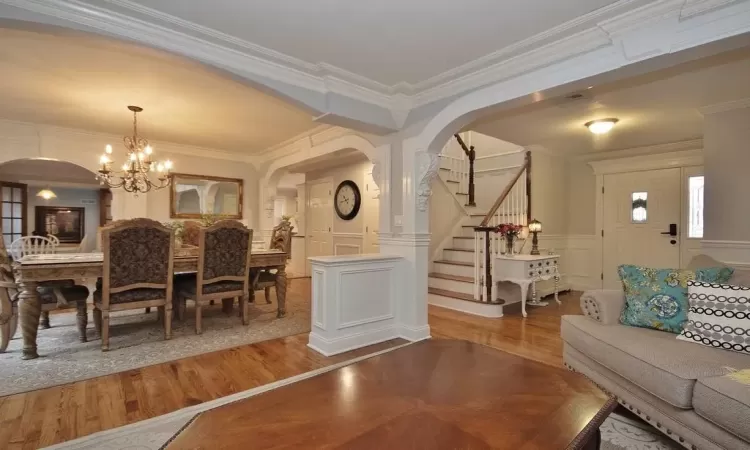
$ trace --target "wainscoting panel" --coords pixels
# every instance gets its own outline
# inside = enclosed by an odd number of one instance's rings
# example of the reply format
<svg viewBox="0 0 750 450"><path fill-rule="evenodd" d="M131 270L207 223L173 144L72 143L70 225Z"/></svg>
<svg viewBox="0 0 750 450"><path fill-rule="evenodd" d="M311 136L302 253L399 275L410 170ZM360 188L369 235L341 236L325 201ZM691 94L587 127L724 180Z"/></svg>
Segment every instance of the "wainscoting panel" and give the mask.
<svg viewBox="0 0 750 450"><path fill-rule="evenodd" d="M394 317L392 301L385 301L382 297L381 286L388 286L395 281L393 276L392 265L378 269L369 268L365 269L341 271L339 276L340 294L344 299L357 298L357 302L339 302L339 330L346 328L390 319Z"/></svg>
<svg viewBox="0 0 750 450"><path fill-rule="evenodd" d="M364 236L362 233L338 233L334 232L332 235L334 255L357 255L363 253L362 248L363 248Z"/></svg>

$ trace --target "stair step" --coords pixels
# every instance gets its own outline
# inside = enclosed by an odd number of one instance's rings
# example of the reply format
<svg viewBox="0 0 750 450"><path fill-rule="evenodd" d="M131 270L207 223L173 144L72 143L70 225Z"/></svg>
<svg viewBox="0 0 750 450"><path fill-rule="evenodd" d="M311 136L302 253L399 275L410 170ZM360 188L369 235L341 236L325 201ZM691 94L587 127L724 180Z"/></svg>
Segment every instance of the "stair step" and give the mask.
<svg viewBox="0 0 750 450"><path fill-rule="evenodd" d="M469 194L467 193L457 192L456 195L463 195L468 196Z"/></svg>
<svg viewBox="0 0 750 450"><path fill-rule="evenodd" d="M447 183L455 183L457 184L461 182L454 180L453 180L446 180Z"/></svg>
<svg viewBox="0 0 750 450"><path fill-rule="evenodd" d="M478 302L473 298L473 295L446 290L434 288L428 288L428 293L457 299L474 302Z"/></svg>
<svg viewBox="0 0 750 450"><path fill-rule="evenodd" d="M439 170L449 171L452 169L448 168L441 168L443 167L439 168Z"/></svg>
<svg viewBox="0 0 750 450"><path fill-rule="evenodd" d="M444 249L448 251L467 252L474 253L474 250L472 249L451 248L446 248Z"/></svg>
<svg viewBox="0 0 750 450"><path fill-rule="evenodd" d="M462 282L470 283L474 283L474 277L469 277L453 275L434 272L432 272L427 275L433 278L437 278L455 281Z"/></svg>
<svg viewBox="0 0 750 450"><path fill-rule="evenodd" d="M469 267L473 267L475 263L469 262L454 261L448 260L436 260L435 263L463 266Z"/></svg>

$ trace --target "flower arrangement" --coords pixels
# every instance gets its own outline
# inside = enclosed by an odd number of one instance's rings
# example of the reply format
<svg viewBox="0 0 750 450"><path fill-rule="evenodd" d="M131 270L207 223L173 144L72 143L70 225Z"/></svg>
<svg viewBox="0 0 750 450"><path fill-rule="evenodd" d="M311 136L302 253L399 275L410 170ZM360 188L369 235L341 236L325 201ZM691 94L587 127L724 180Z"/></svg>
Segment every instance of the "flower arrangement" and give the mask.
<svg viewBox="0 0 750 450"><path fill-rule="evenodd" d="M501 224L494 228L494 232L499 233L505 238L510 238L512 239L519 236L523 229L524 226L510 223L504 223L506 224Z"/></svg>
<svg viewBox="0 0 750 450"><path fill-rule="evenodd" d="M163 222L163 225L167 226L175 231L175 238L177 239L181 239L185 228L183 222L181 221L166 221L168 222Z"/></svg>

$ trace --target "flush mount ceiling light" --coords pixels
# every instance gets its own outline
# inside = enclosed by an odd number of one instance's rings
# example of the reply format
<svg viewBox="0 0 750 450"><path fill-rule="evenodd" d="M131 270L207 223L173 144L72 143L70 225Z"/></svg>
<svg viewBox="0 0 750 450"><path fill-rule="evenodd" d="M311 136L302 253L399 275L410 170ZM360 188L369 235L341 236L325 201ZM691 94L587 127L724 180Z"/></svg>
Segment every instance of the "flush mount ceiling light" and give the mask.
<svg viewBox="0 0 750 450"><path fill-rule="evenodd" d="M41 190L35 195L46 200L48 200L57 197L55 193L50 189L46 188Z"/></svg>
<svg viewBox="0 0 750 450"><path fill-rule="evenodd" d="M585 125L593 134L603 134L609 132L619 120L616 118L607 118L605 119L600 119L587 122Z"/></svg>

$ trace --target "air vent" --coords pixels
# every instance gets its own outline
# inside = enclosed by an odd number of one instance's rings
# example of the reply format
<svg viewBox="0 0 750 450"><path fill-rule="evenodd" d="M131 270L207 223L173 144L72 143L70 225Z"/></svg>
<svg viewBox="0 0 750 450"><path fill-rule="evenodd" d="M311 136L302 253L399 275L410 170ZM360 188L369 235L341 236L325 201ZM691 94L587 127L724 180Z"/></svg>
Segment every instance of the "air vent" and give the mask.
<svg viewBox="0 0 750 450"><path fill-rule="evenodd" d="M558 98L554 101L555 106L562 108L584 108L588 106L594 99L590 92L586 91L580 92L574 92Z"/></svg>

